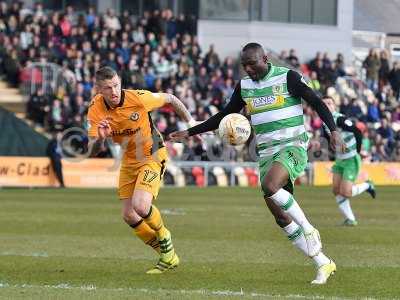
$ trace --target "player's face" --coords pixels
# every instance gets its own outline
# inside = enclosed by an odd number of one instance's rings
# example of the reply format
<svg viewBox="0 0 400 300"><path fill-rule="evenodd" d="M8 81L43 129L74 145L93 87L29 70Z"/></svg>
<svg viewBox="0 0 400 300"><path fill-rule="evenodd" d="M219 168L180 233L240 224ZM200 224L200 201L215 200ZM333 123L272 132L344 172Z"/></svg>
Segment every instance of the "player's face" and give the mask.
<svg viewBox="0 0 400 300"><path fill-rule="evenodd" d="M99 92L100 93L101 93L108 104L113 107L117 106L120 102L121 92L121 84L120 79L118 75L115 75L113 78L104 80L100 82L97 84Z"/></svg>
<svg viewBox="0 0 400 300"><path fill-rule="evenodd" d="M323 101L331 112L334 112L336 109L335 104L332 99L328 98L324 98Z"/></svg>
<svg viewBox="0 0 400 300"><path fill-rule="evenodd" d="M241 59L241 63L243 68L250 78L254 81L258 81L263 78L266 74L268 70L267 62L267 58L261 50L255 50L251 49L242 53Z"/></svg>

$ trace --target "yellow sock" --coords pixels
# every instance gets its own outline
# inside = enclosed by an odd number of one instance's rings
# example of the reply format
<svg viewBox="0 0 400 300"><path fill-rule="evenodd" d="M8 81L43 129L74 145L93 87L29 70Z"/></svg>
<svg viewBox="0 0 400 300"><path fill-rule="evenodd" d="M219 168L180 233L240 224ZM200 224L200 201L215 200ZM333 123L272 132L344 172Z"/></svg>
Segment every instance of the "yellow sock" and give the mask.
<svg viewBox="0 0 400 300"><path fill-rule="evenodd" d="M143 222L143 218L140 222L130 227L134 228L133 229L133 233L147 245L151 247L158 253L160 253L160 247L156 233L146 222Z"/></svg>
<svg viewBox="0 0 400 300"><path fill-rule="evenodd" d="M154 230L157 235L158 239L160 240L164 239L164 238L168 232L164 225L160 212L153 204L150 209L150 211L147 217L143 218L150 228Z"/></svg>

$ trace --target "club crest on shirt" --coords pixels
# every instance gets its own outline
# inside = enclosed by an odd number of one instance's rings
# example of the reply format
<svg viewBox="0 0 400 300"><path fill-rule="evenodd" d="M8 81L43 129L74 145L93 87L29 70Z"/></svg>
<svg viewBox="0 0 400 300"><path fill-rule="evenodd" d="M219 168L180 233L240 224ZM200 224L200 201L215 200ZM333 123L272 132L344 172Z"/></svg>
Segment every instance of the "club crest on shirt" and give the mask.
<svg viewBox="0 0 400 300"><path fill-rule="evenodd" d="M139 113L135 112L131 114L129 118L129 119L133 121L137 121L139 118Z"/></svg>
<svg viewBox="0 0 400 300"><path fill-rule="evenodd" d="M272 86L272 90L273 94L282 94L284 90L283 84L279 84L281 85L274 85Z"/></svg>

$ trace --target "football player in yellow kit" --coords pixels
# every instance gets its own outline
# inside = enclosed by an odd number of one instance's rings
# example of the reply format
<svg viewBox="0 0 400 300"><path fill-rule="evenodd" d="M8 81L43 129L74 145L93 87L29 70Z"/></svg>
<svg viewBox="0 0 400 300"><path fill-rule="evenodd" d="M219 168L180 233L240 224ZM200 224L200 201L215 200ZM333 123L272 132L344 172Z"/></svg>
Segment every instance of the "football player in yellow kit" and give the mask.
<svg viewBox="0 0 400 300"><path fill-rule="evenodd" d="M129 90L121 89L121 81L116 71L109 67L102 67L96 73L96 87L98 94L94 96L88 110L88 114L90 147L92 155L96 154L103 148L106 138L111 137L114 142L123 145L124 151L120 172L118 193L122 204L122 216L124 220L133 230L134 234L160 254L160 258L154 268L146 272L150 274L160 274L170 269L177 267L179 263L179 259L174 249L170 232L165 226L159 210L153 203L158 194L168 158L167 151L162 138L152 121L150 112L167 104L172 105L179 117L191 125L196 123L180 100L173 95L164 93L154 93L144 90Z"/></svg>

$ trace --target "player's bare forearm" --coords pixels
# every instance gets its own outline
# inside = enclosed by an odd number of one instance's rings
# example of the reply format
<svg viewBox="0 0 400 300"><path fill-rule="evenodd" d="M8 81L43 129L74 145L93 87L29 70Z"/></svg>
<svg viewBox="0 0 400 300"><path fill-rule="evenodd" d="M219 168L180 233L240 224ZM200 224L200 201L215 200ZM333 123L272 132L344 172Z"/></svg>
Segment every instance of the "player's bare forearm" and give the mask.
<svg viewBox="0 0 400 300"><path fill-rule="evenodd" d="M105 150L105 139L98 138L94 139L94 138L89 140L89 145L90 157L94 157L98 155L101 152Z"/></svg>
<svg viewBox="0 0 400 300"><path fill-rule="evenodd" d="M192 119L191 115L183 103L175 96L171 94L164 94L166 99L166 102L172 105L173 106L175 111L180 118L186 122L189 123Z"/></svg>

